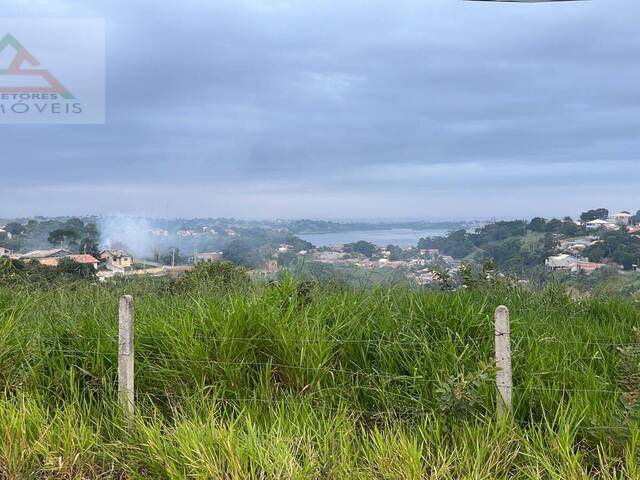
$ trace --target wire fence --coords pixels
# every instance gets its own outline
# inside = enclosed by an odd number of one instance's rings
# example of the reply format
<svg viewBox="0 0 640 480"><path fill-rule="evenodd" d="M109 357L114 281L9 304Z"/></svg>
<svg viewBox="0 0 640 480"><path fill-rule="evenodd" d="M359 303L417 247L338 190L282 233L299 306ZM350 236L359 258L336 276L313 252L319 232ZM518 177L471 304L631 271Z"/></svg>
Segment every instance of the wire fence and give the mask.
<svg viewBox="0 0 640 480"><path fill-rule="evenodd" d="M317 365L284 363L275 356L262 360L240 358L224 359L182 357L154 350L167 338L162 335L141 335L133 342L133 311L131 307L128 312L121 309L119 338L104 336L65 335L52 338L34 340L38 347L67 356L96 356L113 359L118 365L118 379L117 388L121 403L133 414L136 397L153 401L173 402L206 397L211 404L227 405L240 409L250 403L277 406L295 400L310 402L318 409L372 417L423 417L434 413L433 409L424 409L421 396L381 389L377 386L364 385L353 382L347 385L353 392L370 390L378 398L399 403L382 409L364 409L346 402L340 406L318 403L318 397L332 390L343 390L345 385L313 389L298 395L289 394L276 398L262 398L254 396L232 397L218 394L215 385L206 386L187 392L165 391L152 388L136 390L133 386L133 358L144 365L161 367L167 364L196 365L200 368L270 369L281 372L296 372L325 375L342 379L369 379L390 382L413 382L423 386L430 385L440 389L451 380L449 372L429 377L420 373L418 366L403 374L377 371L370 364L365 371L356 365L347 367L333 365L334 358L329 356ZM496 314L495 334L477 336L454 334L444 338L401 336L393 338L346 339L336 338L299 338L291 336L253 336L195 335L192 339L201 342L210 342L213 346L228 342L307 346L314 345L382 347L395 346L404 348L417 347L428 349L431 345L476 344L495 342L496 371L508 370L508 376L474 378L470 381L476 387L489 385L496 388L496 402L512 412L511 395L528 392L550 392L564 395L581 393L609 395L618 397L630 394L640 396L640 392L629 392L611 382L605 387L589 388L558 384L558 380L566 371L555 369L537 372L528 371L523 373L523 378L536 379L536 383L514 384L511 377L511 342L517 345L522 341L568 345L583 344L594 349L590 357L570 357L574 361L593 361L617 353L619 349L634 347L640 348L640 343L588 338L584 340L567 339L526 334L512 336L508 324L508 310L506 310L506 328L498 326L498 310ZM582 430L640 430L640 425L614 425L579 425ZM26 385L5 383L0 388L6 392L29 391ZM532 426L540 424L512 417L516 423ZM60 388L42 386L37 388L59 393ZM545 377L553 378L551 385L537 384L544 381ZM123 380L129 374L132 383L126 386ZM407 407L406 402L413 402L413 407ZM507 351L499 351L506 344Z"/></svg>

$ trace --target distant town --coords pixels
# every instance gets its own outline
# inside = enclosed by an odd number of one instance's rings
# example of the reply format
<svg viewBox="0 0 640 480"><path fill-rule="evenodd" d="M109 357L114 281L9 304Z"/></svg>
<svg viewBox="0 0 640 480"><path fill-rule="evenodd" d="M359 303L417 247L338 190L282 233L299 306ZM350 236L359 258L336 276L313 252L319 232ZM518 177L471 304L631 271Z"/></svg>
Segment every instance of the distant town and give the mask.
<svg viewBox="0 0 640 480"><path fill-rule="evenodd" d="M490 258L501 275L511 274L525 282L534 275L546 275L558 272L570 275L589 276L602 269L623 273L637 272L640 261L640 215L625 211L610 214L605 208L584 211L579 218L547 219L538 217L530 220L457 222L340 223L308 220L261 222L252 222L229 219L187 220L161 220L113 217L11 219L0 224L0 256L16 262L35 262L46 267L59 267L62 261L89 266L99 280L106 281L115 277L140 276L177 276L202 262L228 261L245 268L254 275L268 278L286 269L298 273L365 277L373 272L379 278L402 279L422 286L442 282L443 275L455 277L464 265L478 265ZM306 232L321 233L347 231L382 230L400 228L420 230L438 227L449 232L445 235L420 238L414 245L377 245L365 239L345 244L316 246L300 237Z"/></svg>

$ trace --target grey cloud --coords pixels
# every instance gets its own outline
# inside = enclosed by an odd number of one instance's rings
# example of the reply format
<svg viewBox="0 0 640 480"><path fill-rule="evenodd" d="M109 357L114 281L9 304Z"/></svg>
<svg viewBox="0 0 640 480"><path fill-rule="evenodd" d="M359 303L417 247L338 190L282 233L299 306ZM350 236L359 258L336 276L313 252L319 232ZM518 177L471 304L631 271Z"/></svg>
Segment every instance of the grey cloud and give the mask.
<svg viewBox="0 0 640 480"><path fill-rule="evenodd" d="M83 204L98 211L109 210L108 195L96 200L82 186L101 184L113 189L152 190L155 185L184 187L176 208L183 214L200 198L201 187L226 185L250 198L260 185L268 185L266 196L280 197L301 184L316 194L309 208L357 193L375 195L400 192L423 199L425 186L440 192L442 215L462 209L445 203L448 196L490 211L494 206L479 185L472 183L476 164L492 170L509 169L509 178L490 182L496 189L518 184L522 198L535 202L542 183L558 187L554 169L574 165L581 171L574 178L588 193L599 187L615 192L618 181L625 185L639 173L640 44L635 21L640 15L640 5L631 0L618 0L532 5L492 4L446 0L396 2L370 1L226 1L208 2L69 2L45 6L28 2L2 5L5 15L104 15L107 21L108 121L107 126L49 127L0 127L0 136L8 156L2 168L14 185L41 194L37 186L58 189L61 210L73 190L87 196ZM445 179L410 178L416 167L449 168ZM154 206L153 195L132 196L131 214ZM285 216L299 209L275 200L271 202L260 200L273 206L273 216ZM371 174L383 168L400 173L381 181ZM16 203L7 197L0 208L0 214L10 215ZM567 200L561 193L556 193L559 214ZM625 169L625 179L605 172ZM524 202L513 205L513 216L523 210ZM363 205L360 215L376 215ZM461 192L460 183L472 182Z"/></svg>

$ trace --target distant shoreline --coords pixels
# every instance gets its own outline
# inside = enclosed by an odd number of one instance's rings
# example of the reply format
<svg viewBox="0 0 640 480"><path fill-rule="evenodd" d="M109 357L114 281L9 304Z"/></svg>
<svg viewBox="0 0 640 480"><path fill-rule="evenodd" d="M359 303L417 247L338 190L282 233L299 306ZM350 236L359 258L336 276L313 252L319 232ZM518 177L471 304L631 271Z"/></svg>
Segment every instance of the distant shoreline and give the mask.
<svg viewBox="0 0 640 480"><path fill-rule="evenodd" d="M299 237L313 244L318 247L328 247L342 245L359 241L366 241L382 247L390 244L397 245L401 247L416 246L419 239L427 237L444 236L452 229L434 228L417 230L405 228L389 228L387 229L380 229L358 230L331 232L301 233L295 234Z"/></svg>

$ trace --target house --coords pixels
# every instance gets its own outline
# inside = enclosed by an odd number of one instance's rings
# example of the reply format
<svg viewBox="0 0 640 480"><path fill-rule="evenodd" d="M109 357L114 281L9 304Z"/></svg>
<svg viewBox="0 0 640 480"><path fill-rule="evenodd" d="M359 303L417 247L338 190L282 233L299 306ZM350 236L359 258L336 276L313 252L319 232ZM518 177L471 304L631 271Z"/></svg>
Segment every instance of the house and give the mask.
<svg viewBox="0 0 640 480"><path fill-rule="evenodd" d="M37 250L29 252L18 257L23 260L30 260L34 259L38 260L46 258L61 258L66 257L72 255L72 252L65 249L53 249L49 250Z"/></svg>
<svg viewBox="0 0 640 480"><path fill-rule="evenodd" d="M183 237L193 237L198 236L199 232L196 231L192 229L184 228L180 228L176 233L178 236Z"/></svg>
<svg viewBox="0 0 640 480"><path fill-rule="evenodd" d="M607 265L601 263L589 262L588 259L580 259L571 255L565 254L559 254L561 255L551 256L545 262L545 266L546 270L552 272L552 271L561 270L575 272L579 272L590 273L606 266Z"/></svg>
<svg viewBox="0 0 640 480"><path fill-rule="evenodd" d="M579 259L571 255L565 254L559 254L561 255L551 256L545 260L545 267L547 271L566 270L570 270L574 269L579 262Z"/></svg>
<svg viewBox="0 0 640 480"><path fill-rule="evenodd" d="M8 232L2 228L0 228L0 239L3 240L11 240L12 238L12 234L9 232Z"/></svg>
<svg viewBox="0 0 640 480"><path fill-rule="evenodd" d="M106 265L108 269L119 271L123 272L124 271L132 268L134 262L133 257L124 251L120 250L105 250L100 253L100 258Z"/></svg>
<svg viewBox="0 0 640 480"><path fill-rule="evenodd" d="M592 231L601 229L605 229L612 230L618 228L618 225L601 219L597 219L587 222L586 222L585 226L587 230Z"/></svg>
<svg viewBox="0 0 640 480"><path fill-rule="evenodd" d="M617 213L610 217L610 220L617 225L623 226L627 226L631 224L631 220L632 216L629 212L624 211L622 212Z"/></svg>
<svg viewBox="0 0 640 480"><path fill-rule="evenodd" d="M332 251L320 251L314 253L314 259L319 262L326 263L334 263L344 258L345 254L343 253Z"/></svg>
<svg viewBox="0 0 640 480"><path fill-rule="evenodd" d="M606 266L606 264L592 262L584 261L580 261L576 266L574 271L579 271L587 273L591 273L596 270L597 270Z"/></svg>
<svg viewBox="0 0 640 480"><path fill-rule="evenodd" d="M598 240L598 236L593 236L589 237L584 237L569 239L561 240L559 243L559 248L561 252L567 253L578 256L582 253L583 250L592 245Z"/></svg>
<svg viewBox="0 0 640 480"><path fill-rule="evenodd" d="M94 267L97 270L101 261L92 256L87 254L81 254L77 255L71 255L64 257L53 257L41 258L37 260L41 265L56 267L63 258L67 258L72 260L78 263L90 265Z"/></svg>
<svg viewBox="0 0 640 480"><path fill-rule="evenodd" d="M222 252L205 252L201 253L196 253L192 259L193 263L195 264L199 263L204 262L212 263L213 262L222 260L223 254Z"/></svg>
<svg viewBox="0 0 640 480"><path fill-rule="evenodd" d="M69 258L79 263L93 266L96 270L98 269L100 262L101 261L97 259L91 255L87 254L81 254L77 255L71 255Z"/></svg>
<svg viewBox="0 0 640 480"><path fill-rule="evenodd" d="M0 257L11 257L12 255L12 251L3 247L0 247Z"/></svg>

